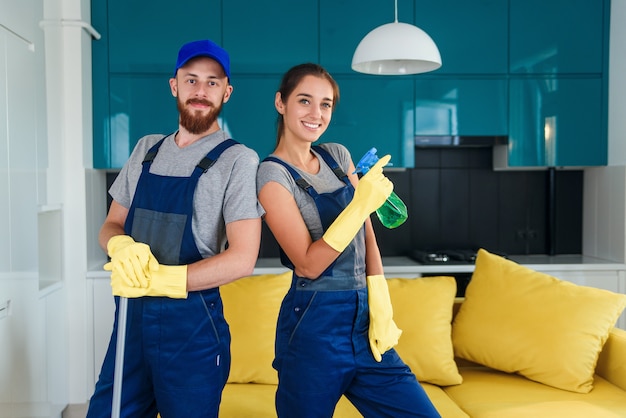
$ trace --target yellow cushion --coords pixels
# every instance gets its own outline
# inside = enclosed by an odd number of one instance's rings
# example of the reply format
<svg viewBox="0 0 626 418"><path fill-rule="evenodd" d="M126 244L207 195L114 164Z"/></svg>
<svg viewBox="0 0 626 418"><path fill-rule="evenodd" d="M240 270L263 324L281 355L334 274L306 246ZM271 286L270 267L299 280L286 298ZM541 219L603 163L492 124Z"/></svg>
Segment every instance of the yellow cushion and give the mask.
<svg viewBox="0 0 626 418"><path fill-rule="evenodd" d="M611 329L626 305L626 296L600 289L576 285L530 269L481 249L478 253L474 274L466 290L465 300L454 320L452 328L452 339L456 356L502 371L518 373L532 380L561 389L587 394L593 387L593 377L598 357Z"/></svg>
<svg viewBox="0 0 626 418"><path fill-rule="evenodd" d="M277 384L278 380L277 373L272 367L276 326L280 305L291 284L291 271L278 275L264 275L252 276L240 279L225 285L220 288L224 306L224 315L230 327L232 337L231 346L231 371L228 379L228 383L254 383Z"/></svg>
<svg viewBox="0 0 626 418"><path fill-rule="evenodd" d="M456 293L456 282L454 278L442 276L411 279L404 279L396 278L388 279L388 285L394 313L393 318L397 325L402 331L396 350L404 361L409 366L420 382L426 382L438 385L453 385L462 383L462 379L456 366L451 338L452 309Z"/></svg>

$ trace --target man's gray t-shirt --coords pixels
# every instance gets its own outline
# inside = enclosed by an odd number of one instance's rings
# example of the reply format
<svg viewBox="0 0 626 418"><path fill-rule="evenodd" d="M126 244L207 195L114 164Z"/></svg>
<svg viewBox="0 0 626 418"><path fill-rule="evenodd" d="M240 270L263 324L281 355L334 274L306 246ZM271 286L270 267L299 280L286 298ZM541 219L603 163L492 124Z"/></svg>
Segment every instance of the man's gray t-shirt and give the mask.
<svg viewBox="0 0 626 418"><path fill-rule="evenodd" d="M255 181L259 160L257 153L241 144L237 144L225 150L212 167L200 177L194 196L194 206L192 224L192 229L196 244L203 258L219 254L224 248L226 241L225 224L239 220L259 218L264 212L257 199ZM203 138L184 148L179 148L174 141L174 135L169 135L164 141L150 168L150 172L158 175L178 177L189 177L198 163L214 147L228 138L225 132L220 130ZM149 135L140 139L132 153L108 192L114 200L126 208L130 208L142 167L142 162L149 149L161 139L164 135Z"/></svg>
<svg viewBox="0 0 626 418"><path fill-rule="evenodd" d="M322 237L323 231L319 214L313 199L308 193L298 186L289 172L281 165L275 162L265 161L260 164L257 176L257 188L259 192L266 183L274 181L280 184L284 187L293 195L313 240L317 240ZM318 153L312 150L320 162L320 171L316 174L311 174L292 166L318 193L330 193L346 185L334 173ZM326 143L321 145L333 158L347 175L352 158L349 152L343 145L336 143Z"/></svg>

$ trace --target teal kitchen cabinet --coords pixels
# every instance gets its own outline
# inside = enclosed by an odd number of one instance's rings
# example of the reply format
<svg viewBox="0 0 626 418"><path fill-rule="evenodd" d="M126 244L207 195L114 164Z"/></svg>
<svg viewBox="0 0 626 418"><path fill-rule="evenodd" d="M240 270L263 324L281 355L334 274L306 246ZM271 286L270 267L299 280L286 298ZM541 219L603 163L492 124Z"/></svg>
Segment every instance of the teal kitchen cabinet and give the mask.
<svg viewBox="0 0 626 418"><path fill-rule="evenodd" d="M609 1L595 0L510 0L510 72L517 74L578 74L601 73L604 67L603 61L608 53Z"/></svg>
<svg viewBox="0 0 626 418"><path fill-rule="evenodd" d="M151 73L160 72L172 75L175 66L178 50L182 44L195 40L209 38L221 45L222 21L221 2L201 0L185 1L184 7L174 7L171 2L161 0L153 1L148 4L140 0L107 0L108 8L107 37L98 42L108 42L110 65L109 71L113 73Z"/></svg>
<svg viewBox="0 0 626 418"><path fill-rule="evenodd" d="M417 0L415 7L415 24L431 36L439 49L442 60L442 67L434 72L437 74L506 74L508 70L508 2L503 0L441 0L433 1Z"/></svg>
<svg viewBox="0 0 626 418"><path fill-rule="evenodd" d="M244 0L229 0L223 2L223 45L230 55L232 72L239 74L277 73L282 74L294 65L306 62L319 62L319 44L318 40L319 28L318 1L296 2L289 0L256 1Z"/></svg>
<svg viewBox="0 0 626 418"><path fill-rule="evenodd" d="M93 98L92 103L93 127L92 132L93 138L92 163L93 167L103 169L112 167L110 150L112 146L110 131L110 111L109 104L110 100L109 77L108 20L107 2L94 2L91 6L91 23L101 33L101 40L92 41L92 94Z"/></svg>
<svg viewBox="0 0 626 418"><path fill-rule="evenodd" d="M417 25L431 35L441 50L443 67L431 73L406 76L369 76L351 71L351 60L358 43L370 30L394 20L394 1L317 0L312 2L231 0L224 2L191 0L182 8L172 8L170 3L157 0L148 7L138 0L106 0L92 3L92 23L103 36L93 43L93 164L95 168L120 168L141 135L176 130L177 112L166 81L172 74L178 48L186 41L209 37L224 46L231 54L234 95L221 114L224 127L234 138L254 148L262 158L274 148L276 116L272 101L281 76L289 67L304 62L320 62L340 83L341 99L330 127L321 140L344 142L356 158L372 146L393 156L395 167L413 167L414 135L510 136L506 156L512 166L571 166L604 164L607 160L606 109L608 54L609 0L554 0L546 3L538 0L483 0L453 1L398 0L398 21ZM557 136L551 157L546 157L544 126L557 123ZM554 84L559 86L554 92L545 89Z"/></svg>
<svg viewBox="0 0 626 418"><path fill-rule="evenodd" d="M413 119L406 119L412 114L404 109L411 109L412 100L413 82L410 78L395 77L347 76L335 76L340 88L340 101L333 114L330 126L318 142L338 142L344 144L351 152L353 159L357 160L372 147L377 147L379 155L392 154L392 164L397 167L413 166ZM234 139L254 149L262 159L273 151L276 143L276 127L277 113L274 106L275 93L278 87L281 75L250 76L242 75L237 78L231 98L224 106L222 114L222 125Z"/></svg>
<svg viewBox="0 0 626 418"><path fill-rule="evenodd" d="M508 67L508 2L500 0L473 0L460 2L456 0L424 1L398 0L398 22L416 25L430 35L438 46L442 59L442 67L434 72L445 74L506 74ZM320 62L332 73L351 73L351 62L355 49L364 36L377 27L394 21L394 1L364 0L356 7L353 1L320 0Z"/></svg>
<svg viewBox="0 0 626 418"><path fill-rule="evenodd" d="M412 111L414 84L413 79L404 77L350 76L335 76L340 88L340 101L334 112L331 124L326 133L321 137L320 142L339 142L347 146L355 163L372 147L377 147L379 156L389 154L393 157L391 161L394 167L414 167L413 125Z"/></svg>
<svg viewBox="0 0 626 418"><path fill-rule="evenodd" d="M122 75L112 74L110 78L110 89L111 93L110 106L110 113L107 122L108 135L111 139L107 144L107 154L110 158L108 168L121 168L128 158L140 138L149 134L168 134L178 130L178 116L176 100L171 93L169 83L169 75L161 74Z"/></svg>
<svg viewBox="0 0 626 418"><path fill-rule="evenodd" d="M414 119L414 127L415 135L426 136L455 136L459 135L468 136L506 136L508 132L508 82L506 77L435 77L429 78L416 78L415 86Z"/></svg>
<svg viewBox="0 0 626 418"><path fill-rule="evenodd" d="M177 128L177 117L176 104L170 93L168 79L172 76L180 46L186 42L209 37L221 44L221 3L192 0L186 3L184 8L174 7L168 1L154 1L149 6L138 0L110 0L92 2L92 23L102 35L101 40L93 41L92 58L93 111L93 168L120 168L127 159L139 138L150 133L167 133Z"/></svg>
<svg viewBox="0 0 626 418"><path fill-rule="evenodd" d="M274 106L275 94L278 88L281 75L237 75L233 82L233 91L230 100L223 106L221 126L227 132L236 140L255 150L262 159L273 151L276 143L276 125L277 113Z"/></svg>
<svg viewBox="0 0 626 418"><path fill-rule="evenodd" d="M564 167L607 165L606 114L606 101L603 97L602 78L598 77L577 78L547 77L516 78L510 79L510 105L509 138L507 149L508 167Z"/></svg>

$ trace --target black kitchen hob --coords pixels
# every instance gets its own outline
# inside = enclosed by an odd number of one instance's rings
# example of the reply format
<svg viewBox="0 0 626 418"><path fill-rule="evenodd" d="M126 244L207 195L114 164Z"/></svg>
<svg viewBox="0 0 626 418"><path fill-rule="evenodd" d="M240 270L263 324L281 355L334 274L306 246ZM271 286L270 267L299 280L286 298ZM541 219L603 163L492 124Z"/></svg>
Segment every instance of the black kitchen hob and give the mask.
<svg viewBox="0 0 626 418"><path fill-rule="evenodd" d="M410 252L409 257L422 264L435 265L453 265L474 264L476 258L477 252L473 250L461 249L456 250L443 250L437 251L415 250Z"/></svg>
<svg viewBox="0 0 626 418"><path fill-rule="evenodd" d="M477 251L469 249L449 249L447 250L430 251L424 250L414 250L409 253L409 257L422 264L429 265L461 265L474 264L477 256ZM498 254L504 257L507 255L502 254Z"/></svg>

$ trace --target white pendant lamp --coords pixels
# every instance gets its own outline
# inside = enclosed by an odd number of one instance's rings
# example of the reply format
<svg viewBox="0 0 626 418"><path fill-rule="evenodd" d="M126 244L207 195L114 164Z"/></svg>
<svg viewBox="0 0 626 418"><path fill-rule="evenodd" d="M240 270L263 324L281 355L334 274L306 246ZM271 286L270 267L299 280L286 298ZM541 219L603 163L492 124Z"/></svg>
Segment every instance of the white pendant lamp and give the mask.
<svg viewBox="0 0 626 418"><path fill-rule="evenodd" d="M408 24L398 22L397 0L395 0L395 21L375 28L364 37L356 48L352 61L352 69L358 72L377 75L394 75L417 74L435 70L442 66L439 50L430 36L418 27Z"/></svg>

